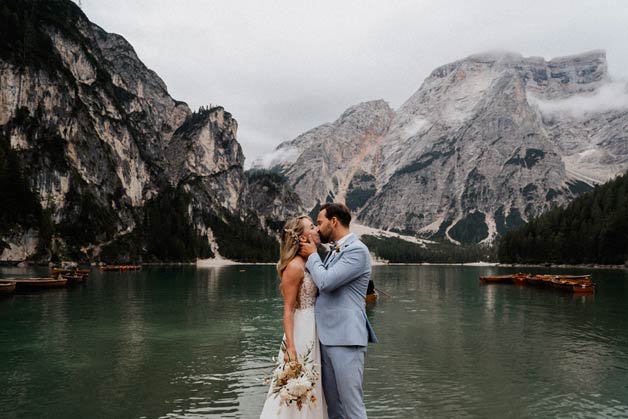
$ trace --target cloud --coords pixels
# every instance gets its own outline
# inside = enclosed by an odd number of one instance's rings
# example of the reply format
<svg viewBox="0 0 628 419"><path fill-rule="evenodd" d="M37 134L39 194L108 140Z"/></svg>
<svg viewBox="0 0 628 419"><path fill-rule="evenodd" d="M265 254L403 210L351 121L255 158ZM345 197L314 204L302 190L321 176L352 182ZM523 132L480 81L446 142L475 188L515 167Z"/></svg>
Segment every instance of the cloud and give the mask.
<svg viewBox="0 0 628 419"><path fill-rule="evenodd" d="M248 162L271 151L279 144L325 122L333 121L348 107L367 100L383 99L397 108L414 93L434 68L481 51L501 49L518 52L525 56L543 56L547 59L597 49L606 49L611 75L628 75L628 48L625 40L628 2L609 0L588 1L582 0L529 1L505 0L446 0L438 1L416 0L381 1L371 0L320 0L313 2L289 0L236 0L228 4L214 0L188 0L181 2L166 0L81 0L83 10L90 19L107 31L121 34L133 45L140 58L164 80L173 98L185 101L193 108L212 103L224 106L239 122L239 138Z"/></svg>
<svg viewBox="0 0 628 419"><path fill-rule="evenodd" d="M299 155L299 150L294 147L283 147L265 154L259 158L253 163L253 167L270 168L277 165L288 163L294 163Z"/></svg>
<svg viewBox="0 0 628 419"><path fill-rule="evenodd" d="M600 86L597 90L590 94L582 94L574 95L568 98L557 100L545 100L531 96L528 97L530 104L537 106L541 113L550 116L558 114L566 114L579 119L587 116L591 114L600 113L615 110L628 109L628 86L625 81L615 81Z"/></svg>

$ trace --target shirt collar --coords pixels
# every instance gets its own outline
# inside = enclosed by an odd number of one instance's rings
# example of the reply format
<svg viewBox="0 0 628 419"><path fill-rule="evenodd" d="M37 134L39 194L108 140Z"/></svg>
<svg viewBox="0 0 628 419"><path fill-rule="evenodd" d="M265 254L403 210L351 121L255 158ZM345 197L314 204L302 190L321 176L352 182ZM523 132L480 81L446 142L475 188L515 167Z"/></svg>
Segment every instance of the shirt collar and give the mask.
<svg viewBox="0 0 628 419"><path fill-rule="evenodd" d="M354 234L353 233L349 233L343 237L335 243L337 247L338 246L341 247L341 248L348 239L350 237Z"/></svg>

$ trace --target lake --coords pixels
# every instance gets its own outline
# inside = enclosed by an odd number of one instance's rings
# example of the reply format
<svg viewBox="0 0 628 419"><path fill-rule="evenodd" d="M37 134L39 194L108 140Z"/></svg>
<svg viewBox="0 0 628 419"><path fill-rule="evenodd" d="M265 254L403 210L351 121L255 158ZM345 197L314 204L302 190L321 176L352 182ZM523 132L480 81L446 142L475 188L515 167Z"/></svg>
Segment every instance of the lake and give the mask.
<svg viewBox="0 0 628 419"><path fill-rule="evenodd" d="M5 418L51 417L128 418L257 418L267 391L262 379L270 371L280 343L282 303L273 266L240 265L218 268L162 267L122 273L93 271L83 286L0 298L0 410ZM620 270L592 270L597 289L595 295L574 295L556 290L500 284L480 285L478 276L516 272L514 268L443 266L375 266L372 273L377 287L389 294L366 309L381 343L369 346L365 372L365 401L370 418L499 418L544 417L587 418L628 417L628 273ZM46 275L47 268L0 268L0 277ZM580 270L525 270L534 273L586 273Z"/></svg>

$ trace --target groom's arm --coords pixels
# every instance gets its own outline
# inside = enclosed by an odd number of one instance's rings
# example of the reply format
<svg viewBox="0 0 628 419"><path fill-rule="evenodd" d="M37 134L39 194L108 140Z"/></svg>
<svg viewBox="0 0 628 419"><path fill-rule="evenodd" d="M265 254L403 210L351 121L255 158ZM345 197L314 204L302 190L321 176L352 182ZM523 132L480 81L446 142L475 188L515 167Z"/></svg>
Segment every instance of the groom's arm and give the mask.
<svg viewBox="0 0 628 419"><path fill-rule="evenodd" d="M330 267L325 268L318 254L314 253L309 256L307 260L306 266L320 292L332 292L336 289L350 282L366 272L370 263L369 256L361 247L356 246L348 248L344 251L339 260Z"/></svg>

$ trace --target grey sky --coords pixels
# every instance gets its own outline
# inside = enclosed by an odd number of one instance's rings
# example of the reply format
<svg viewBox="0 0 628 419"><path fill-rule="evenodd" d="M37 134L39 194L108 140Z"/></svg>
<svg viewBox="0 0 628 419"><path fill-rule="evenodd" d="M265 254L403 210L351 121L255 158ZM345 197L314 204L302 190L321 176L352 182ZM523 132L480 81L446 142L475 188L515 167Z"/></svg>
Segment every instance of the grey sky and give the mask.
<svg viewBox="0 0 628 419"><path fill-rule="evenodd" d="M121 34L133 45L141 60L162 77L174 99L186 101L192 109L211 104L224 106L239 122L238 140L242 144L248 164L278 145L322 123L333 121L348 107L363 101L383 98L396 109L418 89L422 82L435 67L480 52L491 50L509 50L527 56L542 56L546 59L598 49L606 50L611 75L620 79L628 77L628 0L560 0L429 0L360 0L233 0L229 2L210 0L81 0L82 9L90 19L107 31Z"/></svg>

